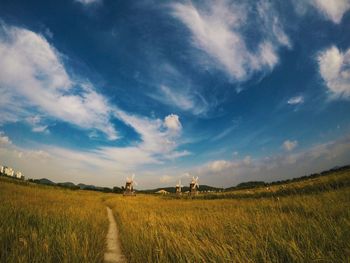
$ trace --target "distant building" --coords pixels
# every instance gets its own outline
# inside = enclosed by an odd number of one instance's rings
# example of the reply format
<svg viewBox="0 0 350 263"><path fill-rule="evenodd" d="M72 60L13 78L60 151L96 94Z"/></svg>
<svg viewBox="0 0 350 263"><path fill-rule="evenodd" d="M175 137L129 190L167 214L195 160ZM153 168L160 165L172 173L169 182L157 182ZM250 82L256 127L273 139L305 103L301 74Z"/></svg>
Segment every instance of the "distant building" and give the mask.
<svg viewBox="0 0 350 263"><path fill-rule="evenodd" d="M15 177L19 179L23 179L24 177L22 173L23 172L18 171L16 172L15 173Z"/></svg>
<svg viewBox="0 0 350 263"><path fill-rule="evenodd" d="M3 175L16 178L18 179L22 179L23 180L24 178L24 174L23 176L22 172L18 171L15 172L15 170L13 168L5 166L0 165L0 175Z"/></svg>
<svg viewBox="0 0 350 263"><path fill-rule="evenodd" d="M5 165L4 169L4 173L5 175L13 177L14 176L14 172L13 168L9 167L6 167Z"/></svg>

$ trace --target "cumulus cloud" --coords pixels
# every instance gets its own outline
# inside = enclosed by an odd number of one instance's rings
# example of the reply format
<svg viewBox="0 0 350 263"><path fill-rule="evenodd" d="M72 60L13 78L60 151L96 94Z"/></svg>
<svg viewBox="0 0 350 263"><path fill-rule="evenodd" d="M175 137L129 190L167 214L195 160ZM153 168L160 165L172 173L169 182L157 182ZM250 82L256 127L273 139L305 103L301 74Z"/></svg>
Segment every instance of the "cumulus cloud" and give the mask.
<svg viewBox="0 0 350 263"><path fill-rule="evenodd" d="M302 96L294 96L296 97L292 97L286 102L291 105L295 105L304 103L304 97Z"/></svg>
<svg viewBox="0 0 350 263"><path fill-rule="evenodd" d="M167 116L166 116L164 121L164 125L171 131L178 132L180 132L182 128L182 126L179 119L179 116L175 114L171 114Z"/></svg>
<svg viewBox="0 0 350 263"><path fill-rule="evenodd" d="M280 46L285 46L290 47L290 43L288 38L284 31L276 13L270 3L266 1L261 1L252 7L243 4L239 5L222 0L220 1L208 1L204 4L198 7L191 3L177 3L172 5L172 12L173 16L180 20L190 31L192 35L192 44L197 48L207 54L214 62L214 67L222 69L233 79L239 81L247 79L252 73L267 70L271 70L279 61L277 52ZM249 25L260 31L262 36L260 40L254 41L258 44L253 48L249 47L242 29ZM254 16L248 12L253 10L255 11Z"/></svg>
<svg viewBox="0 0 350 263"><path fill-rule="evenodd" d="M287 151L291 151L297 147L298 146L298 142L296 140L292 141L291 140L287 140L283 142L282 147Z"/></svg>
<svg viewBox="0 0 350 263"><path fill-rule="evenodd" d="M337 98L350 99L350 49L346 50L343 54L337 47L333 46L321 52L318 57L319 71L321 76L325 82L332 98Z"/></svg>
<svg viewBox="0 0 350 263"><path fill-rule="evenodd" d="M5 94L7 100L16 110L15 114L7 103L0 106L0 110L6 115L19 120L27 117L29 108L36 110L44 115L70 123L85 129L98 129L112 140L117 139L117 133L110 121L109 122L111 109L106 99L101 95L96 92L91 84L72 80L66 70L62 61L62 57L56 49L48 43L46 39L42 36L29 30L21 28L8 26L2 24L0 30L0 84L2 88L2 94ZM43 125L41 129L37 128L36 130L43 130Z"/></svg>
<svg viewBox="0 0 350 263"><path fill-rule="evenodd" d="M310 3L321 13L328 19L338 24L341 22L343 16L350 8L350 1L348 0L331 0L333 1L325 0L312 0Z"/></svg>

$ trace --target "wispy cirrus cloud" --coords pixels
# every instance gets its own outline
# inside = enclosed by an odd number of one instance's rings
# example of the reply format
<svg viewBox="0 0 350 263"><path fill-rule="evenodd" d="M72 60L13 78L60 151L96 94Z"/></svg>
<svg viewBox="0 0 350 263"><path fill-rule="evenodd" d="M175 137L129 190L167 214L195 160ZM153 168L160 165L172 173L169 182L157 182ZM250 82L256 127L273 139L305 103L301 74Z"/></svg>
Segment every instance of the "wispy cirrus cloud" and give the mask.
<svg viewBox="0 0 350 263"><path fill-rule="evenodd" d="M211 110L214 103L213 102L209 102L202 96L200 87L193 85L188 77L183 74L176 68L172 65L168 63L163 63L160 67L152 68L152 86L156 86L152 93L147 93L148 96L158 102L180 111L188 112L194 115L201 116L206 115Z"/></svg>
<svg viewBox="0 0 350 263"><path fill-rule="evenodd" d="M304 103L304 97L300 95L301 96L290 97L292 98L288 99L287 104L291 105L295 105Z"/></svg>
<svg viewBox="0 0 350 263"><path fill-rule="evenodd" d="M254 73L268 70L272 70L279 60L278 55L278 49L283 46L290 47L291 45L289 39L285 33L276 13L270 3L266 1L260 1L252 6L241 4L241 5L222 0L220 1L206 1L202 6L196 6L191 3L177 3L171 5L173 16L182 22L189 30L192 36L192 45L206 54L214 61L210 64L215 68L218 68L226 72L233 80L240 81L245 80ZM261 39L256 41L257 45L253 47L249 46L243 31L248 25L257 29L262 35ZM251 10L255 10L255 16L250 15Z"/></svg>
<svg viewBox="0 0 350 263"><path fill-rule="evenodd" d="M195 94L189 92L185 90L179 90L181 89L176 90L165 85L160 85L157 93L148 94L148 96L164 104L175 107L182 111L187 111L193 113L194 115L198 115L205 114L209 110L208 105L204 99L199 96L199 94Z"/></svg>
<svg viewBox="0 0 350 263"><path fill-rule="evenodd" d="M40 116L38 115L34 115L36 116L31 116L26 118L26 121L32 126L32 130L33 132L44 133L49 133L48 126L48 125L43 124Z"/></svg>

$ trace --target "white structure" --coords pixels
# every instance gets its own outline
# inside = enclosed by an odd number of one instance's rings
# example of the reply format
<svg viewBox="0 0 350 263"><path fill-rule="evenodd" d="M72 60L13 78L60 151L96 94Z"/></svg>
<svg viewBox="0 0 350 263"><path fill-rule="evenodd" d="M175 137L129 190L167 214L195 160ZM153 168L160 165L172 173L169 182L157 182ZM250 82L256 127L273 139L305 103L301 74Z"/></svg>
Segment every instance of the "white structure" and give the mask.
<svg viewBox="0 0 350 263"><path fill-rule="evenodd" d="M182 195L181 190L183 186L181 184L181 180L179 180L179 182L175 187L176 196L177 195L181 195L181 193Z"/></svg>
<svg viewBox="0 0 350 263"><path fill-rule="evenodd" d="M9 167L6 167L5 165L4 169L4 173L5 175L13 177L14 176L14 172L13 168Z"/></svg>
<svg viewBox="0 0 350 263"><path fill-rule="evenodd" d="M197 175L196 179L195 177L192 177L192 179L190 183L190 195L197 195L198 191L197 191L199 187L198 180L199 179Z"/></svg>
<svg viewBox="0 0 350 263"><path fill-rule="evenodd" d="M0 168L0 172L1 174L4 173L4 166L1 165Z"/></svg>
<svg viewBox="0 0 350 263"><path fill-rule="evenodd" d="M19 179L21 179L23 175L22 176L22 172L18 171L16 172L15 173L15 177Z"/></svg>
<svg viewBox="0 0 350 263"><path fill-rule="evenodd" d="M127 177L126 179L126 183L125 190L123 195L125 196L126 195L134 196L135 195L134 186L134 185L138 185L137 184L135 180L134 181L135 175L134 173L131 178Z"/></svg>

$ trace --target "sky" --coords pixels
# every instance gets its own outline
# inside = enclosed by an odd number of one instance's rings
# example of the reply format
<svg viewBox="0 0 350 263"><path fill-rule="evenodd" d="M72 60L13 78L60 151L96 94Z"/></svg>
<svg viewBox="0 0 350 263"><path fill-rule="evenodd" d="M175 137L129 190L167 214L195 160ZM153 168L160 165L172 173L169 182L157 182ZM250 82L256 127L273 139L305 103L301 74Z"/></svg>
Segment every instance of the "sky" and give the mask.
<svg viewBox="0 0 350 263"><path fill-rule="evenodd" d="M266 0L230 1L158 1L74 0L50 1L0 0L0 163L21 171L28 178L47 178L56 182L68 182L91 184L110 187L123 185L127 176L134 175L140 189L175 185L180 178L185 185L194 176L199 176L199 183L220 187L227 187L251 180L270 181L297 177L350 163L350 0L302 0L270 1Z"/></svg>

